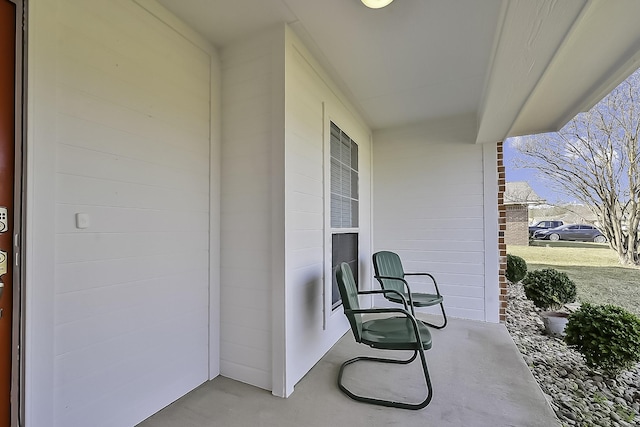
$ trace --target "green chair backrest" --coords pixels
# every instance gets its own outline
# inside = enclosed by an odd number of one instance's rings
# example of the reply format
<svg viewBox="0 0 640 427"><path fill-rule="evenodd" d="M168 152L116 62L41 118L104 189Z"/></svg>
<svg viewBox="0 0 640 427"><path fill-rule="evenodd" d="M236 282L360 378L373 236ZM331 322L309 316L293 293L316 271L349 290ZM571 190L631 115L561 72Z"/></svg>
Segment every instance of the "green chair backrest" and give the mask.
<svg viewBox="0 0 640 427"><path fill-rule="evenodd" d="M351 269L348 264L343 262L339 267L336 273L337 282L343 305L345 310L350 310L359 309L359 303L356 284ZM361 342L362 328L362 315L358 313L348 313L344 312L350 323L354 337L357 342Z"/></svg>
<svg viewBox="0 0 640 427"><path fill-rule="evenodd" d="M373 254L373 261L375 273L376 276L383 276L404 278L404 272L400 258L396 253L388 251L381 251ZM407 292L406 291L404 284L401 280L387 279L378 279L383 289L394 290L403 293Z"/></svg>

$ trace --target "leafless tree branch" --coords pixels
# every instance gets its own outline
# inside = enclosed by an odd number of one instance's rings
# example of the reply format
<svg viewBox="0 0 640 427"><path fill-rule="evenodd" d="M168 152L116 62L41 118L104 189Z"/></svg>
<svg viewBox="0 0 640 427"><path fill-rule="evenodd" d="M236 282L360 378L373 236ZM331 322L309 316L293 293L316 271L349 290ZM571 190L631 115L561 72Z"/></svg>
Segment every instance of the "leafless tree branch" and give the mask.
<svg viewBox="0 0 640 427"><path fill-rule="evenodd" d="M572 195L591 209L602 225L602 230L623 264L640 265L638 255L640 240L638 229L640 224L640 118L640 70L634 73L592 109L575 117L559 132L519 138L514 146L519 154L513 166L534 169L551 182L553 187Z"/></svg>

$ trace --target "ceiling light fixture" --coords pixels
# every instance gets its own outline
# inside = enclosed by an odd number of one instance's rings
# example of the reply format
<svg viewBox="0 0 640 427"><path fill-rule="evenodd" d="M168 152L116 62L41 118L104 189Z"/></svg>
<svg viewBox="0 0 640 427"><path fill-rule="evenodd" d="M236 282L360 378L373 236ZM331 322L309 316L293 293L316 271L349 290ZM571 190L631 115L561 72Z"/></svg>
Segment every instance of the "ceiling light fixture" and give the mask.
<svg viewBox="0 0 640 427"><path fill-rule="evenodd" d="M373 9L377 9L382 8L390 4L393 0L361 0L364 5L368 7Z"/></svg>

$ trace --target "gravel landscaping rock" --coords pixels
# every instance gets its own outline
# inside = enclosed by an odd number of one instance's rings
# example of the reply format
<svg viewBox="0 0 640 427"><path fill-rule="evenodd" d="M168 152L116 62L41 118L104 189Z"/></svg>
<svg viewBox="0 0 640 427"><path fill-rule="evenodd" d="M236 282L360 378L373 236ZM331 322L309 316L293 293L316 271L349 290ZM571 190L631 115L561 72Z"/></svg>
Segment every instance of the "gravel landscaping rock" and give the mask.
<svg viewBox="0 0 640 427"><path fill-rule="evenodd" d="M587 367L581 354L569 348L562 339L545 335L542 323L538 311L526 297L521 284L510 284L508 289L507 328L555 413L564 426L600 426L609 427L640 426L640 363L633 370L623 372L616 378L610 378Z"/></svg>

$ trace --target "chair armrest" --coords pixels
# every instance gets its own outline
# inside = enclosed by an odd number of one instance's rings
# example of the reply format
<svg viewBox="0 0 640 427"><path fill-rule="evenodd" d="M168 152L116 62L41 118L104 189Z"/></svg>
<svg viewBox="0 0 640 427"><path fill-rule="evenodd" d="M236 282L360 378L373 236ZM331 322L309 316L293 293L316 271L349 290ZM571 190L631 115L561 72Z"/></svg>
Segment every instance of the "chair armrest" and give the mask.
<svg viewBox="0 0 640 427"><path fill-rule="evenodd" d="M405 273L405 276L428 276L432 281L434 285L436 291L436 295L441 296L437 283L434 277L434 276L429 273Z"/></svg>
<svg viewBox="0 0 640 427"><path fill-rule="evenodd" d="M413 314L415 315L413 304L413 299L411 290L409 285L407 281L403 278L395 276L383 276L373 275L379 281L380 285L384 288L381 279L385 279L396 280L401 281L404 285L407 291L409 305ZM401 295L403 302L406 302L406 298L402 295ZM394 292L399 294L397 291Z"/></svg>
<svg viewBox="0 0 640 427"><path fill-rule="evenodd" d="M408 308L407 302L405 296L401 293L395 290L389 289L379 289L381 290L362 291L358 291L358 295L377 294L384 294L391 293L396 294L402 299L403 303L405 309L409 309Z"/></svg>

